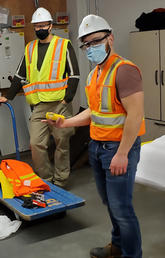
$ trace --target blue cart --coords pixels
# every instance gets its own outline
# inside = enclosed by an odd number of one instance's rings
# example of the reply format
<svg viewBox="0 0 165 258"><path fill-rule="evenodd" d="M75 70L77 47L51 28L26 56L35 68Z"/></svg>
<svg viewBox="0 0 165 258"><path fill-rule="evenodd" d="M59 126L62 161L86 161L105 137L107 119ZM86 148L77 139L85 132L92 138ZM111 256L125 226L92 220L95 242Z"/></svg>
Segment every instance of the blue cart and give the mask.
<svg viewBox="0 0 165 258"><path fill-rule="evenodd" d="M79 197L74 194L54 185L48 182L46 182L50 187L51 191L49 192L45 192L44 195L45 201L47 202L47 206L45 208L39 207L34 208L30 209L29 208L25 208L22 206L23 202L24 201L19 198L14 197L13 199L3 199L2 196L2 192L0 187L0 202L6 206L15 213L16 217L19 218L19 217L25 220L29 221L41 218L50 215L66 211L70 209L76 208L84 205L85 204L85 200L80 197ZM16 151L16 159L20 161L20 157L18 141L14 111L10 103L2 103L5 104L9 107L11 113L12 119L14 136Z"/></svg>

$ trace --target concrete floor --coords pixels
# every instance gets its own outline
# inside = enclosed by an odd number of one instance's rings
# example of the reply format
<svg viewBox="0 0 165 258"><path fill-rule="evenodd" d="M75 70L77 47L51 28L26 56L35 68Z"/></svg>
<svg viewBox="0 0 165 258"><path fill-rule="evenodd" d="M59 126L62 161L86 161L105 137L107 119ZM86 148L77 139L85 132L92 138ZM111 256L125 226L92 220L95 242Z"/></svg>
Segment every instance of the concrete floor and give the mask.
<svg viewBox="0 0 165 258"><path fill-rule="evenodd" d="M64 217L55 215L31 222L26 222L24 221L18 231L10 236L10 237L0 241L0 258L18 258L16 257L24 258L88 258L90 247L103 246L109 242L110 242L110 237L111 225L108 219L106 209L101 202L96 190L95 184L91 169L88 164L78 169L74 169L71 174L68 186L68 190L85 199L87 204L85 206L68 211ZM141 227L143 243L143 258L165 258L165 191L136 183L135 185L134 202L135 209L138 216ZM0 210L1 214L5 213L13 220L13 214L3 206L0 204ZM28 162L30 164L27 153L22 158L22 160Z"/></svg>

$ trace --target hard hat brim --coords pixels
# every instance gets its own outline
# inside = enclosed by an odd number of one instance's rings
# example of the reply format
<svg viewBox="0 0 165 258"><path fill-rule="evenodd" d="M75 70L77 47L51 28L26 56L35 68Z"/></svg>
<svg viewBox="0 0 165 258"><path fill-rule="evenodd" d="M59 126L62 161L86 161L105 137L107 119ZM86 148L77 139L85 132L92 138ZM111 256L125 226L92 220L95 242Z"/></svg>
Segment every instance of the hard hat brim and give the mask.
<svg viewBox="0 0 165 258"><path fill-rule="evenodd" d="M53 19L48 20L42 19L44 20L38 20L40 21L35 20L34 22L32 19L31 23L33 24L35 23L46 22L53 22Z"/></svg>
<svg viewBox="0 0 165 258"><path fill-rule="evenodd" d="M104 29L96 31L95 32L91 32L91 33L80 36L76 37L78 38L76 39L81 41L83 37L85 37L98 32L107 32L112 33L113 30L111 29L112 30L106 29L102 30Z"/></svg>

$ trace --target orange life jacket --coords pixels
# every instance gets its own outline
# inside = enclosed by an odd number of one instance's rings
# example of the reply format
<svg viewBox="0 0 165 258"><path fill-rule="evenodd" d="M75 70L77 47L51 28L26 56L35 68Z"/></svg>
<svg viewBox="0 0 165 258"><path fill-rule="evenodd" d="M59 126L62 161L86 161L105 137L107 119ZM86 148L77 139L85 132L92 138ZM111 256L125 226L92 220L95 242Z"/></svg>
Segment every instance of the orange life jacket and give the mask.
<svg viewBox="0 0 165 258"><path fill-rule="evenodd" d="M87 80L86 93L89 107L91 111L90 135L92 139L100 141L120 141L122 137L123 130L124 124L126 117L126 112L120 101L119 101L117 97L116 84L116 76L117 70L120 65L127 64L131 65L135 67L139 70L136 65L129 61L115 54L108 59L106 64L99 78L98 78L98 66L90 73ZM143 120L138 134L139 136L145 133L145 123L143 118Z"/></svg>
<svg viewBox="0 0 165 258"><path fill-rule="evenodd" d="M39 177L35 174L31 166L24 162L16 160L8 159L4 160L2 160L1 165L1 169L4 174L12 185L13 185L13 189L15 196L20 196L28 194L42 190L43 191L50 191L50 187Z"/></svg>

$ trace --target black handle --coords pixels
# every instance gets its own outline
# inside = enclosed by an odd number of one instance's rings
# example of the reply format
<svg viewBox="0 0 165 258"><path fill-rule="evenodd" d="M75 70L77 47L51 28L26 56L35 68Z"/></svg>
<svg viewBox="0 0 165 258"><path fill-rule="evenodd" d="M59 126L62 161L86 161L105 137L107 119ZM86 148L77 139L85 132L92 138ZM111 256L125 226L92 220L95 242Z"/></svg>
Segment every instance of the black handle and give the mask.
<svg viewBox="0 0 165 258"><path fill-rule="evenodd" d="M155 122L154 124L160 126L165 126L165 124L159 122Z"/></svg>
<svg viewBox="0 0 165 258"><path fill-rule="evenodd" d="M158 70L156 70L155 73L155 82L157 86L158 84Z"/></svg>
<svg viewBox="0 0 165 258"><path fill-rule="evenodd" d="M162 69L161 74L161 83L164 87L164 71Z"/></svg>

